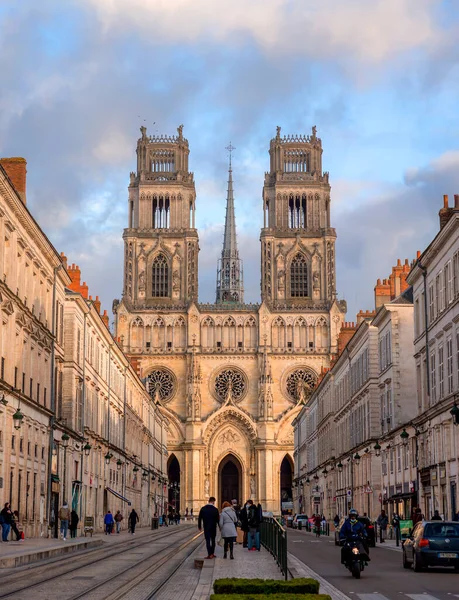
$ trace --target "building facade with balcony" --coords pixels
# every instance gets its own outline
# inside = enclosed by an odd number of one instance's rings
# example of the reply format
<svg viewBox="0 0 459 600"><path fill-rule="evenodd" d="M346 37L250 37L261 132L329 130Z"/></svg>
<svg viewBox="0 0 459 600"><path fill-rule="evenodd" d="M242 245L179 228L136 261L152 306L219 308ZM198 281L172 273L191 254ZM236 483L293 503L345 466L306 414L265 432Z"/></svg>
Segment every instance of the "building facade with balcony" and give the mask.
<svg viewBox="0 0 459 600"><path fill-rule="evenodd" d="M453 208L449 206L448 197L444 195L444 205L440 212L440 230L431 243L418 258L408 278L408 282L413 286L414 308L414 354L416 373L417 402L419 415L414 422L419 474L419 505L425 516L430 517L436 509L446 518L450 518L458 512L459 463L459 411L457 404L459 393L459 195L455 195Z"/></svg>

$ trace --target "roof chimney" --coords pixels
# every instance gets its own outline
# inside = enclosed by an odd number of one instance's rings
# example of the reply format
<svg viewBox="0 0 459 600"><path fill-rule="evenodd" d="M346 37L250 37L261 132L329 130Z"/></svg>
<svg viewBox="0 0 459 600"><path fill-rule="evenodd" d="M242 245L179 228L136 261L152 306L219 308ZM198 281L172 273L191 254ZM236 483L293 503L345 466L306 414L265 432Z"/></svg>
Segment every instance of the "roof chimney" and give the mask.
<svg viewBox="0 0 459 600"><path fill-rule="evenodd" d="M440 230L442 230L446 224L447 224L453 213L454 209L449 207L448 196L449 195L444 195L443 198L444 203L443 208L441 208L439 212L440 224Z"/></svg>
<svg viewBox="0 0 459 600"><path fill-rule="evenodd" d="M10 158L1 158L0 163L4 169L14 188L24 204L26 204L26 178L27 168L26 170L27 161L21 157L14 157Z"/></svg>
<svg viewBox="0 0 459 600"><path fill-rule="evenodd" d="M454 197L454 209L459 209L459 194L455 194Z"/></svg>

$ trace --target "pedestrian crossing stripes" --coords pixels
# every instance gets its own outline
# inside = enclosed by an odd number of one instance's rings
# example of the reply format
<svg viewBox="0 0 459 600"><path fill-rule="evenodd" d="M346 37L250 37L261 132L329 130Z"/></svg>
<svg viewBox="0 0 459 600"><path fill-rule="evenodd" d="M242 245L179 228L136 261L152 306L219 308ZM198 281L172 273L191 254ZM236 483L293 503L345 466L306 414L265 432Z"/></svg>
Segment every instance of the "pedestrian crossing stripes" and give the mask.
<svg viewBox="0 0 459 600"><path fill-rule="evenodd" d="M442 593L441 598L426 593L418 594L411 594L401 593L397 594L397 598L399 598L402 600L406 600L406 598L410 598L412 600L441 600L446 597L451 598L459 598L459 594L455 594L451 593ZM386 596L376 592L372 593L355 593L352 597L357 596L361 600L391 600Z"/></svg>

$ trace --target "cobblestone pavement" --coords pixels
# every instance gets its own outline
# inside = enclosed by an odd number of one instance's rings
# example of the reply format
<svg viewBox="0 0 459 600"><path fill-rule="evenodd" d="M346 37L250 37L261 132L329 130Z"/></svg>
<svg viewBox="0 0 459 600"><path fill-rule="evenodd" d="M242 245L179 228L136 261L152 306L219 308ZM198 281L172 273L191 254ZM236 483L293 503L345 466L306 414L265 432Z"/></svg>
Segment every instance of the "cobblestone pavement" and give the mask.
<svg viewBox="0 0 459 600"><path fill-rule="evenodd" d="M250 552L239 544L235 546L234 554L235 560L223 559L223 549L217 545L215 564L213 571L213 580L225 577L253 578L272 579L282 579L283 576L277 564L269 552L262 547L260 551Z"/></svg>

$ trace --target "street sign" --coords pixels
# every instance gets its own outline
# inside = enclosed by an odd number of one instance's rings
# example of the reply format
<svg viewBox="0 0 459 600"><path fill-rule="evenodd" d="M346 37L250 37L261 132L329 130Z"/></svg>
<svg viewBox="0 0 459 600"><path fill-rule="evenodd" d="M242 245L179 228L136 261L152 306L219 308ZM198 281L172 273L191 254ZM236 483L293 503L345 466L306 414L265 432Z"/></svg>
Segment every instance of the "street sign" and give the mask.
<svg viewBox="0 0 459 600"><path fill-rule="evenodd" d="M351 490L347 490L347 494L348 498L350 498L352 494L351 495Z"/></svg>

